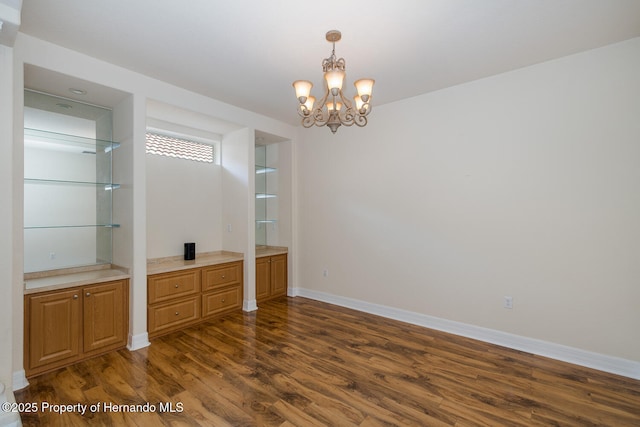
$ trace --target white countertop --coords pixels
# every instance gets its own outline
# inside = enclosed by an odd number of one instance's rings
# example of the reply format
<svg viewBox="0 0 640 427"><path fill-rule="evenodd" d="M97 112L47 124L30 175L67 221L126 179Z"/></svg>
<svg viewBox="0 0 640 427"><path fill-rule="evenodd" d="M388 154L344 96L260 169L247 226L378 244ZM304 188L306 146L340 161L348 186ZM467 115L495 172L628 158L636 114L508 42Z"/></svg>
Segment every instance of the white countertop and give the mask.
<svg viewBox="0 0 640 427"><path fill-rule="evenodd" d="M25 279L24 283L25 287L24 295L40 292L55 290L106 282L131 278L126 270L117 267L107 266L98 269L83 271L71 272L67 274L60 274L60 272L47 276Z"/></svg>
<svg viewBox="0 0 640 427"><path fill-rule="evenodd" d="M242 261L244 258L243 254L234 252L224 251L217 252L197 253L195 260L185 261L182 256L178 256L150 259L147 262L147 275L150 275L201 267L226 263L229 262Z"/></svg>
<svg viewBox="0 0 640 427"><path fill-rule="evenodd" d="M288 247L268 246L256 246L255 254L256 258L267 256L271 256L283 254L288 254Z"/></svg>

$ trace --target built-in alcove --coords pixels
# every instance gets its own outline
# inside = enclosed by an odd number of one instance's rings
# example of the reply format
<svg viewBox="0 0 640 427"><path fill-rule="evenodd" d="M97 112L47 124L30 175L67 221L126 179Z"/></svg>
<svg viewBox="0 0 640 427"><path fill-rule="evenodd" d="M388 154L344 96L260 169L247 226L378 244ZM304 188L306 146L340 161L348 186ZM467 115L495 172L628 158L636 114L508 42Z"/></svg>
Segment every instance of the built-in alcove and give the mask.
<svg viewBox="0 0 640 427"><path fill-rule="evenodd" d="M206 115L154 100L147 100L147 115L146 122L147 132L167 136L183 141L188 141L212 146L214 155L213 162L200 161L181 158L170 153L163 155L148 151L145 157L146 171L146 191L147 259L153 259L182 255L186 241L196 243L196 252L201 253L225 250L223 219L224 193L223 185L224 153L222 141L225 133L237 129L238 126Z"/></svg>
<svg viewBox="0 0 640 427"><path fill-rule="evenodd" d="M277 144L269 145L256 145L255 152L255 215L256 219L255 236L256 246L263 246L267 245L269 241L268 236L272 238L277 233L278 221L278 169L275 163L277 156Z"/></svg>
<svg viewBox="0 0 640 427"><path fill-rule="evenodd" d="M291 244L291 144L288 140L264 132L256 131L255 161L255 243L257 248L278 246L279 247L286 247Z"/></svg>
<svg viewBox="0 0 640 427"><path fill-rule="evenodd" d="M112 153L119 145L112 140L112 110L34 91L25 90L24 130L24 269L26 273L40 271L112 263L112 229L118 225L113 222L112 209L112 193L120 186L112 180Z"/></svg>
<svg viewBox="0 0 640 427"><path fill-rule="evenodd" d="M23 263L25 273L56 271L56 275L68 268L107 267L114 261L114 254L123 248L127 239L117 232L117 226L121 221L130 222L132 214L130 202L118 195L120 184L130 189L130 171L126 165L120 165L119 172L114 174L115 166L122 157L117 153L125 135L126 150L130 150L131 120L122 120L126 102L132 94L30 64L24 64L24 99L23 106L24 128L23 165L21 169L23 177L24 258ZM118 265L131 267L131 259L119 259ZM114 215L115 206L120 215Z"/></svg>

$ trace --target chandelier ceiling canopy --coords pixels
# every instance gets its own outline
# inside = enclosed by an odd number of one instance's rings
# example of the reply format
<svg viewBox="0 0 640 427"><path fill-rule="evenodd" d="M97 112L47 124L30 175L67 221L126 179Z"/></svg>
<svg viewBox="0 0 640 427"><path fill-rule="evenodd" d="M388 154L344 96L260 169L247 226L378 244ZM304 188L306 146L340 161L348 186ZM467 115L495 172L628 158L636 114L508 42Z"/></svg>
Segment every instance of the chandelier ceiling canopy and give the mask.
<svg viewBox="0 0 640 427"><path fill-rule="evenodd" d="M331 56L323 60L322 65L325 83L324 94L316 105L316 98L311 96L312 82L305 80L298 80L293 83L299 104L298 112L302 119L302 125L306 128L313 126L328 126L334 134L341 125L350 126L354 124L363 128L367 123L367 117L371 110L371 100L372 90L375 80L367 78L354 81L357 93L354 97L352 102L343 94L342 87L346 76L344 58L337 58L335 54L335 43L341 39L340 31L332 30L326 33L326 40L333 45Z"/></svg>

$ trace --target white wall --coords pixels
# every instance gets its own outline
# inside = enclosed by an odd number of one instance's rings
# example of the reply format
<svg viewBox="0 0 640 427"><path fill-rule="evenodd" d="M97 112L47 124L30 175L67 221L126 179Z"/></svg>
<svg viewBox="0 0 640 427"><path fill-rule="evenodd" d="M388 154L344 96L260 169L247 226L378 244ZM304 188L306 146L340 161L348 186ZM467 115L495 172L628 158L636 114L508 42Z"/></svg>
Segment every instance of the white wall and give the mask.
<svg viewBox="0 0 640 427"><path fill-rule="evenodd" d="M255 153L254 149L255 135L254 129L247 128L226 133L222 139L221 152L223 175L222 223L223 227L222 236L223 249L244 254L244 269L243 310L250 311L257 309L255 298L255 262L251 261L255 259L255 182L253 178L255 171Z"/></svg>
<svg viewBox="0 0 640 427"><path fill-rule="evenodd" d="M35 227L47 225L65 225L82 224L88 225L96 223L96 186L74 186L59 184L39 184L25 181L24 192L24 227ZM96 229L91 227L79 228L51 228L45 229L37 228L25 229L24 239L25 255L24 272L41 271L96 263ZM26 178L37 179L49 179L76 180L84 182L96 181L96 156L92 155L38 148L24 147L24 172Z"/></svg>
<svg viewBox="0 0 640 427"><path fill-rule="evenodd" d="M0 347L8 349L0 352L0 384L4 384L4 390L0 395L0 402L8 401L15 402L12 391L13 385L13 363L11 350L14 340L14 312L12 306L17 296L12 287L13 277L15 273L12 254L14 250L14 234L13 223L14 207L12 203L6 203L13 199L13 188L14 184L12 164L13 160L12 138L14 122L13 85L13 49L0 43L0 100L0 152L0 200L4 200L0 205L0 292L3 296L0 301ZM17 425L20 421L18 414L0 411L0 425Z"/></svg>
<svg viewBox="0 0 640 427"><path fill-rule="evenodd" d="M222 202L222 184L221 167L216 164L199 162L147 154L147 258L183 255L185 242L195 242L197 252L207 252L222 250Z"/></svg>
<svg viewBox="0 0 640 427"><path fill-rule="evenodd" d="M640 342L637 331L640 321L640 166L640 38L375 108L367 128L340 128L335 136L324 128L302 130L296 157L299 237L299 286L311 292L342 297L477 326L636 362L640 361ZM503 295L513 296L514 307L511 311L502 307Z"/></svg>

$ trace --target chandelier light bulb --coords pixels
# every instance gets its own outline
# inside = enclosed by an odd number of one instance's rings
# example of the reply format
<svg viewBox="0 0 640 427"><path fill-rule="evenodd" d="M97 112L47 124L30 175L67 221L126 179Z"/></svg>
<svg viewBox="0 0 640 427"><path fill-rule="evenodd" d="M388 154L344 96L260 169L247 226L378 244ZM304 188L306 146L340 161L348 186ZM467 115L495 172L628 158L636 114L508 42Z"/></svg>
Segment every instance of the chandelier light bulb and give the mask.
<svg viewBox="0 0 640 427"><path fill-rule="evenodd" d="M355 95L357 96L354 96L354 101L356 105L356 110L361 114L363 114L368 106L368 104L365 104L361 97L359 95Z"/></svg>
<svg viewBox="0 0 640 427"><path fill-rule="evenodd" d="M312 96L308 96L306 100L307 101L300 105L300 107L304 115L309 115L312 109L316 99Z"/></svg>
<svg viewBox="0 0 640 427"><path fill-rule="evenodd" d="M310 95L311 89L314 85L309 81L303 80L299 80L292 83L296 93L296 96L301 104L305 103Z"/></svg>
<svg viewBox="0 0 640 427"><path fill-rule="evenodd" d="M341 103L334 99L329 99L328 101L327 99L326 105L329 112L336 111L340 111L342 107L342 103Z"/></svg>
<svg viewBox="0 0 640 427"><path fill-rule="evenodd" d="M370 97L372 93L372 89L375 82L373 79L360 79L353 83L356 88L358 94L364 102L368 102Z"/></svg>
<svg viewBox="0 0 640 427"><path fill-rule="evenodd" d="M332 93L335 97L342 88L343 83L345 76L345 72L340 70L333 70L325 72L325 77L327 84L328 88Z"/></svg>

